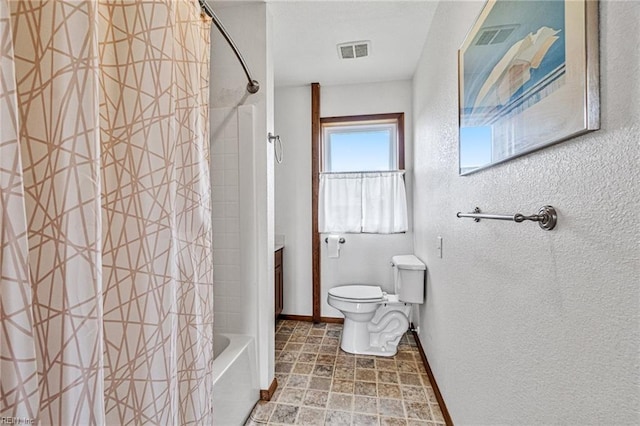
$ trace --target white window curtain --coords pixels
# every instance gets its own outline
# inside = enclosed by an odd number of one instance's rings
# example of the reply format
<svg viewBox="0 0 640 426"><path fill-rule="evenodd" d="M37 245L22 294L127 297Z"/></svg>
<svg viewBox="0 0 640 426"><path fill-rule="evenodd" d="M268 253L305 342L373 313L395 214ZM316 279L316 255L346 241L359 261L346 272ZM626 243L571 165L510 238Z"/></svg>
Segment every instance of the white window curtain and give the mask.
<svg viewBox="0 0 640 426"><path fill-rule="evenodd" d="M379 233L383 234L404 232L408 230L406 191L403 177L404 171L388 172L327 173L321 173L320 177L319 200L319 232L324 233L334 232L355 233Z"/></svg>
<svg viewBox="0 0 640 426"><path fill-rule="evenodd" d="M335 232L358 233L362 230L361 222L362 216L362 177L360 173L322 173L320 177L319 200L319 232Z"/></svg>

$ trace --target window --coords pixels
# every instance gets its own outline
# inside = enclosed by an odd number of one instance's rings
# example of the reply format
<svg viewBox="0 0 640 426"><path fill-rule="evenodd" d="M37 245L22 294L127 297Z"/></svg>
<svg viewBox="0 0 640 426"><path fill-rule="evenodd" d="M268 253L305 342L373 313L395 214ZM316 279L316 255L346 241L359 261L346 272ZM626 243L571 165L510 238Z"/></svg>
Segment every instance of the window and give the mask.
<svg viewBox="0 0 640 426"><path fill-rule="evenodd" d="M404 179L404 164L403 113L320 119L321 138L320 149L321 154L318 199L318 230L322 233L338 232L357 233L375 233L382 234L406 232L408 228L406 194Z"/></svg>
<svg viewBox="0 0 640 426"><path fill-rule="evenodd" d="M388 171L404 169L404 119L403 113L327 118L321 119L322 137L322 152L321 171L326 172L353 172Z"/></svg>

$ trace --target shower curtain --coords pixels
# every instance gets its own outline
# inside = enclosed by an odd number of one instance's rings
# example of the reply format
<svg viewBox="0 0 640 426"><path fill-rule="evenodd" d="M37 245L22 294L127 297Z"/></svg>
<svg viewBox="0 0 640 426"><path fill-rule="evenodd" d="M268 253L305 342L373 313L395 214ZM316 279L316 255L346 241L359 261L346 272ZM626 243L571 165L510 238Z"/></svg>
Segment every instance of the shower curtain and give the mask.
<svg viewBox="0 0 640 426"><path fill-rule="evenodd" d="M116 0L0 1L0 415L4 423L56 425L148 424L165 425L211 424L213 298L208 139L209 22L202 17L197 0L120 1Z"/></svg>

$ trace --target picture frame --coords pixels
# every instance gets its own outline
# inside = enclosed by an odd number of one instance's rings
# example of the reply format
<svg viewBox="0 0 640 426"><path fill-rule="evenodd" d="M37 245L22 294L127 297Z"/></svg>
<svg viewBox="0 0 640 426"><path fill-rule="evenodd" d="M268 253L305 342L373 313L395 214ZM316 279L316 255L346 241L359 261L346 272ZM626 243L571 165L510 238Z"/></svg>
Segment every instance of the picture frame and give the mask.
<svg viewBox="0 0 640 426"><path fill-rule="evenodd" d="M488 0L466 37L458 52L459 122L459 175L467 175L600 128L598 0L532 0L526 1Z"/></svg>

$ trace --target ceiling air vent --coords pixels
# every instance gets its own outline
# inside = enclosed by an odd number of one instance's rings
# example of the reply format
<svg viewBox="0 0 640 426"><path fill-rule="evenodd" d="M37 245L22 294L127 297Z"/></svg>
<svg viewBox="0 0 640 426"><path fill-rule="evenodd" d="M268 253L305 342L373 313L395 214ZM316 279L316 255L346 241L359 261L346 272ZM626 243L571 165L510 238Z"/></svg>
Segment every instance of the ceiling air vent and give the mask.
<svg viewBox="0 0 640 426"><path fill-rule="evenodd" d="M337 45L339 55L341 59L351 59L365 57L369 55L370 49L370 41L358 41L356 42L352 42L342 43Z"/></svg>

